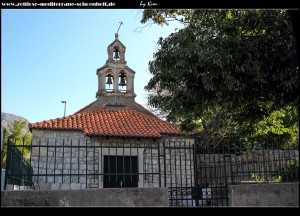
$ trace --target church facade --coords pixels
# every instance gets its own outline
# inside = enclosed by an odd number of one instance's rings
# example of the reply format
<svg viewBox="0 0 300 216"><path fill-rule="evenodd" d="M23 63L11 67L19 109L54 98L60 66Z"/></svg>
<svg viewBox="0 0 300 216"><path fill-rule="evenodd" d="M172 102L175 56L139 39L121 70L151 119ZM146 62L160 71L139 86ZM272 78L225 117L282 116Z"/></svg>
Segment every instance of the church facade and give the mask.
<svg viewBox="0 0 300 216"><path fill-rule="evenodd" d="M125 58L126 48L121 42L117 33L115 39L107 48L108 58L104 65L96 70L98 81L98 88L96 94L96 100L71 115L29 124L29 127L33 137L31 156L31 163L34 175L33 180L36 189L45 190L70 189L99 188L126 187L176 187L184 185L194 186L193 152L191 147L194 140L182 134L178 128L160 119L135 101L136 94L134 90L134 83L135 71L128 66Z"/></svg>

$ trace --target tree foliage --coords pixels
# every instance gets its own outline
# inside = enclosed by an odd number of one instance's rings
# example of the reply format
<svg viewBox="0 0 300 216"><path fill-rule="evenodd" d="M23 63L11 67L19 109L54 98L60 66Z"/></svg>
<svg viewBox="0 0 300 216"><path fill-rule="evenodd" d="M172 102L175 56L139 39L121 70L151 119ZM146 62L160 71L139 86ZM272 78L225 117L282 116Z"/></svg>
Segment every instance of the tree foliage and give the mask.
<svg viewBox="0 0 300 216"><path fill-rule="evenodd" d="M6 158L6 154L8 141L9 141L14 144L19 145L27 145L27 146L31 144L32 137L31 133L25 130L26 126L26 122L25 120L17 119L12 124L8 123L7 127L4 128L4 132L3 145L4 145L2 153L2 167L5 167ZM30 149L26 147L18 147L21 153L22 152L23 154L25 159L29 157L29 155Z"/></svg>
<svg viewBox="0 0 300 216"><path fill-rule="evenodd" d="M262 120L258 121L254 126L254 131L251 135L252 138L262 140L267 139L275 144L282 143L281 147L292 148L297 148L299 141L299 114L297 108L291 106L287 106L281 109L273 111L269 116L265 116Z"/></svg>
<svg viewBox="0 0 300 216"><path fill-rule="evenodd" d="M298 106L299 74L295 43L289 18L285 10L263 10L254 9L250 10L145 10L141 22L145 23L150 21L160 25L166 24L171 20L177 20L185 24L185 27L171 34L166 39L160 38L158 42L159 48L154 55L154 60L149 62L149 71L153 76L145 89L156 93L149 96L149 105L159 108L168 113L167 120L179 123L184 130L192 131L196 128L215 130L219 132L221 128L241 129L241 125L247 126L262 119L266 116L289 105L294 107Z"/></svg>

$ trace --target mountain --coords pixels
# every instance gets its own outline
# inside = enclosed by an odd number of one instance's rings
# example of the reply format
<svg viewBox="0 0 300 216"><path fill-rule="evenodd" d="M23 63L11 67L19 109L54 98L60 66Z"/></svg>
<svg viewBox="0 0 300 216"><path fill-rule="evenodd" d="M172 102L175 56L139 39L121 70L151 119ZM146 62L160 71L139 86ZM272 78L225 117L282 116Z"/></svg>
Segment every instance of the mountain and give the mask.
<svg viewBox="0 0 300 216"><path fill-rule="evenodd" d="M28 130L28 125L29 121L25 118L21 116L18 116L13 114L1 112L1 132L3 129L3 127L7 127L8 122L9 123L13 123L16 120L21 119L26 121L26 133L29 129Z"/></svg>

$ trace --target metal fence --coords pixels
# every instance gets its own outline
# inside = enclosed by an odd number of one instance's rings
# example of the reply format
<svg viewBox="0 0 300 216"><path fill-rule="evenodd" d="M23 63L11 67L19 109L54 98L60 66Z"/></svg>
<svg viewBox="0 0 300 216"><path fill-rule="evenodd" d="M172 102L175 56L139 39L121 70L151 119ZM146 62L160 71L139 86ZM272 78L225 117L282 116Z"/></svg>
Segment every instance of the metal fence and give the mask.
<svg viewBox="0 0 300 216"><path fill-rule="evenodd" d="M182 141L138 140L130 140L122 139L108 140L104 138L91 140L55 139L36 140L30 147L30 158L28 163L24 161L18 148L25 147L24 145L9 145L7 152L7 167L6 184L25 185L37 190L75 189L121 187L169 187L169 206L228 206L228 184L238 184L248 182L266 182L299 181L299 149L286 148L284 149L274 146L263 147L258 145L254 146L236 145L221 143L214 146L199 142L195 144ZM18 160L16 158L22 159L22 163Z"/></svg>
<svg viewBox="0 0 300 216"><path fill-rule="evenodd" d="M33 181L32 183L33 170L29 162L25 160L24 155L24 149L25 149L29 148L23 144L18 146L13 144L9 141L8 142L7 147L6 162L5 177L4 184L4 188L7 189L7 185L11 185L11 189L23 189L34 188Z"/></svg>
<svg viewBox="0 0 300 216"><path fill-rule="evenodd" d="M228 185L231 184L258 183L273 182L286 182L299 181L299 150L291 147L284 147L273 145L264 145L261 143L251 144L247 144L233 140L229 142L222 142L215 145L208 145L207 142L199 141L195 146L195 157L196 183L195 185L198 192L198 200L204 200L206 205L215 206L228 206Z"/></svg>
<svg viewBox="0 0 300 216"><path fill-rule="evenodd" d="M35 185L41 189L74 189L112 187L131 187L160 186L160 174L159 149L157 143L150 141L124 141L113 142L105 140L98 141L80 140L68 140L64 139L60 140L53 140L49 139L44 143L40 141L37 145L32 145L31 165L35 171L33 175Z"/></svg>

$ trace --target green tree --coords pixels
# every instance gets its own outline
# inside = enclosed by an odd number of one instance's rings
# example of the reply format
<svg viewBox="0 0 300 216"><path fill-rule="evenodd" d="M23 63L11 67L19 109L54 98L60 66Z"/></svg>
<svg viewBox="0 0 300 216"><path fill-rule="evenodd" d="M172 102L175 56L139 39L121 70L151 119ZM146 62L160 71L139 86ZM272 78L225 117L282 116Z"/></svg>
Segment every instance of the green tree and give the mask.
<svg viewBox="0 0 300 216"><path fill-rule="evenodd" d="M206 132L208 137L220 136L221 129L230 128L230 132L246 132L253 129L254 123L269 115L273 112L289 105L294 107L298 105L298 93L299 79L298 62L296 56L296 48L290 20L285 10L262 10L254 9L252 10L144 10L142 23L151 22L161 25L166 24L171 20L177 20L183 23L185 27L171 34L166 39L160 38L158 42L159 47L154 56L154 60L149 62L149 71L153 76L145 88L149 91L156 91L149 96L149 104L154 107L158 107L163 111L168 113L167 120L180 124L181 128L187 131L192 131L196 129Z"/></svg>
<svg viewBox="0 0 300 216"><path fill-rule="evenodd" d="M17 119L19 120L15 120L12 124L8 123L7 127L4 128L4 133L5 135L3 144L2 159L2 167L5 167L6 159L6 154L8 141L10 140L11 143L18 145L24 145L24 147L18 147L19 150L23 153L23 157L26 159L30 158L29 157L30 149L25 146L29 146L31 144L32 136L30 132L26 131L26 122L25 120Z"/></svg>
<svg viewBox="0 0 300 216"><path fill-rule="evenodd" d="M269 140L269 143L272 143L272 145L279 145L285 148L298 148L299 140L299 119L297 107L287 106L281 109L273 111L269 116L266 116L261 120L255 123L253 133L249 136L255 140Z"/></svg>

